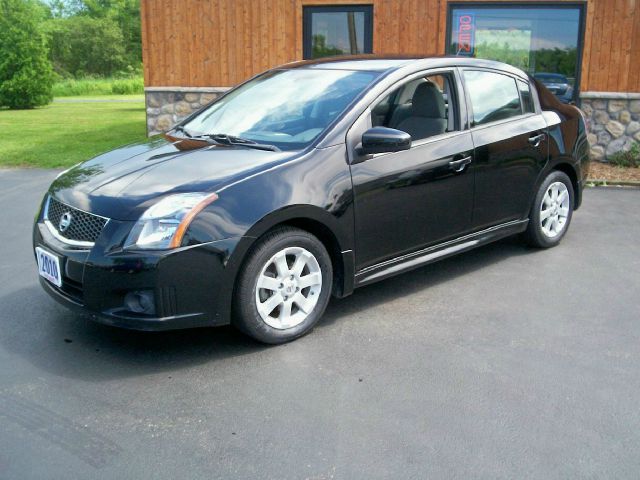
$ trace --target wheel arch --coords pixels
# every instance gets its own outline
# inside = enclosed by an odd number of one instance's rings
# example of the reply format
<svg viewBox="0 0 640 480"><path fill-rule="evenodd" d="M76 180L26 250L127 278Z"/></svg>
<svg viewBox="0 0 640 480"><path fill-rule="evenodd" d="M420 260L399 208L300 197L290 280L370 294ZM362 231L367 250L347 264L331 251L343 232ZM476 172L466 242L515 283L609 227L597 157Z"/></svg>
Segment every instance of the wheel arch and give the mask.
<svg viewBox="0 0 640 480"><path fill-rule="evenodd" d="M304 230L318 238L325 247L332 261L333 273L333 295L340 297L344 296L345 268L345 261L343 251L337 238L333 231L323 223L315 219L300 217L295 217L275 225L272 229L284 226L288 226Z"/></svg>
<svg viewBox="0 0 640 480"><path fill-rule="evenodd" d="M332 262L333 272L333 296L343 297L352 293L353 289L355 270L351 236L340 227L340 223L334 215L318 207L303 205L299 205L285 208L269 214L261 219L249 228L230 259L234 268L234 293L239 273L247 258L259 239L269 232L281 227L289 226L303 230L315 236L325 246Z"/></svg>
<svg viewBox="0 0 640 480"><path fill-rule="evenodd" d="M578 174L575 168L571 163L562 161L555 164L549 173L552 171L560 171L564 173L568 176L571 181L575 196L573 210L577 210L581 204L582 200L582 192L578 178Z"/></svg>
<svg viewBox="0 0 640 480"><path fill-rule="evenodd" d="M582 189L578 177L578 173L575 167L569 159L561 158L552 163L547 165L540 173L535 183L531 194L529 206L526 215L528 216L534 206L535 197L538 190L548 175L555 171L560 171L566 174L571 181L574 192L574 211L578 209L582 201Z"/></svg>

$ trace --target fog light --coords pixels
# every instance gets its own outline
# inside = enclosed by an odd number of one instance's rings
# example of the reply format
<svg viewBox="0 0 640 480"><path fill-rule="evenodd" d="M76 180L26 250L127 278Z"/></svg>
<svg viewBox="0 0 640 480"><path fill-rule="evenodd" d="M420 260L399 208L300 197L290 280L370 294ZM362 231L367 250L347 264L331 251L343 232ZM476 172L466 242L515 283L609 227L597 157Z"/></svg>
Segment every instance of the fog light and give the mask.
<svg viewBox="0 0 640 480"><path fill-rule="evenodd" d="M124 300L125 307L130 311L137 313L141 313L150 315L155 313L155 305L153 292L149 290L143 291L135 291L127 293Z"/></svg>

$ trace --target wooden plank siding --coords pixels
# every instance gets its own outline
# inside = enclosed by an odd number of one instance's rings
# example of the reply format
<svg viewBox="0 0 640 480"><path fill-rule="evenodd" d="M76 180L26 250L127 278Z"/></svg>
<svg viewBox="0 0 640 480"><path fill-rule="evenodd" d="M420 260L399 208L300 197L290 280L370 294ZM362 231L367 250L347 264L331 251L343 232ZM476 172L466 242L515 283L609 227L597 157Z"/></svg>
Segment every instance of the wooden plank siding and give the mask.
<svg viewBox="0 0 640 480"><path fill-rule="evenodd" d="M302 19L304 5L319 5L360 4L373 5L373 49L376 54L400 53L422 55L443 54L446 46L447 0L141 0L141 7L145 86L215 87L232 86L270 67L303 58ZM585 0L587 7L581 77L581 91L640 92L640 0Z"/></svg>

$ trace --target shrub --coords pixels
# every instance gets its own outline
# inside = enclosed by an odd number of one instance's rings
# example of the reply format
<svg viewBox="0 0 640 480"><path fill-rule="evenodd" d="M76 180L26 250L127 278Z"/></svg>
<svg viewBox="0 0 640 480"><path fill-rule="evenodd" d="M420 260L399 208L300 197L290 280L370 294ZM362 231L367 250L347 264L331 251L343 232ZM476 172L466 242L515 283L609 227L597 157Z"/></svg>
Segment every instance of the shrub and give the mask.
<svg viewBox="0 0 640 480"><path fill-rule="evenodd" d="M144 83L142 78L133 78L129 79L123 79L115 80L112 85L111 89L113 94L139 94L144 93Z"/></svg>
<svg viewBox="0 0 640 480"><path fill-rule="evenodd" d="M609 162L614 165L622 167L640 167L640 143L634 142L631 147L628 151L623 151L617 152L613 155L608 158Z"/></svg>
<svg viewBox="0 0 640 480"><path fill-rule="evenodd" d="M142 62L135 63L134 61L135 65L128 64L123 70L117 71L113 76L120 79L125 78L133 78L142 77L143 73Z"/></svg>
<svg viewBox="0 0 640 480"><path fill-rule="evenodd" d="M61 79L54 84L53 89L53 95L57 97L97 95L128 94L141 94L145 91L142 76L128 78L94 78L90 77L77 79Z"/></svg>
<svg viewBox="0 0 640 480"><path fill-rule="evenodd" d="M51 63L48 58L45 38L40 29L43 13L41 6L33 0L0 0L0 106L7 106L13 109L25 109L48 104L52 99L52 91L53 75Z"/></svg>
<svg viewBox="0 0 640 480"><path fill-rule="evenodd" d="M56 82L53 86L53 95L57 97L70 96L95 95L111 95L112 81L109 79L104 79L84 78L82 79L67 79Z"/></svg>

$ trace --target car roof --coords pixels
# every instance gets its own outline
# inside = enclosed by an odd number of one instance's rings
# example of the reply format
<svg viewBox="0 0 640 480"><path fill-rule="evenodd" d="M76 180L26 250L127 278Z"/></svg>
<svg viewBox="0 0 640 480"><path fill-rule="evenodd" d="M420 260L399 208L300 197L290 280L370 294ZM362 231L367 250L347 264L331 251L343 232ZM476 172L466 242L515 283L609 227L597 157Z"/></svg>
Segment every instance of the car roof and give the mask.
<svg viewBox="0 0 640 480"><path fill-rule="evenodd" d="M352 56L343 56L326 57L318 59L298 61L286 64L275 68L292 69L298 68L317 69L344 70L361 71L388 72L404 69L411 69L434 68L447 66L476 67L486 68L505 71L526 78L526 73L519 69L505 63L489 60L458 56L430 56L426 57L414 56L390 55L383 56L375 55L360 55Z"/></svg>
<svg viewBox="0 0 640 480"><path fill-rule="evenodd" d="M292 62L275 68L284 68L288 69L301 68L326 69L351 70L374 71L382 72L396 69L418 59L420 57L395 55L382 56L369 54L361 55L346 55L332 56Z"/></svg>

